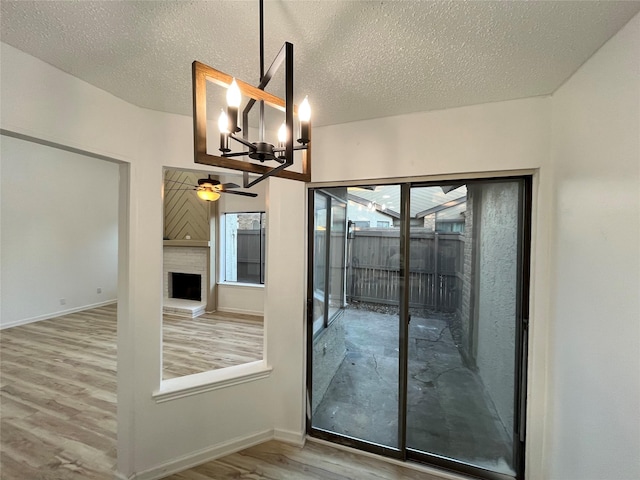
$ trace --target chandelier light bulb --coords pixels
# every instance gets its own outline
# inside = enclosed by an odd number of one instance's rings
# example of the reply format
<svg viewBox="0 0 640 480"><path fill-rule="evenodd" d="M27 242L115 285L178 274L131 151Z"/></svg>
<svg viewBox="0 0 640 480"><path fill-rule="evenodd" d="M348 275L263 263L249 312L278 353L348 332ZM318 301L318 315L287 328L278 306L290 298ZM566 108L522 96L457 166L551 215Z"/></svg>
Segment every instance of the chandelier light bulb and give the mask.
<svg viewBox="0 0 640 480"><path fill-rule="evenodd" d="M221 109L220 115L218 119L218 125L220 133L220 145L219 149L223 154L229 152L230 150L228 146L228 140L230 132L231 125L230 124L229 117L225 111Z"/></svg>
<svg viewBox="0 0 640 480"><path fill-rule="evenodd" d="M225 133L223 134L229 133L229 120L227 114L221 108L221 112L220 115L218 119L218 125L220 133Z"/></svg>
<svg viewBox="0 0 640 480"><path fill-rule="evenodd" d="M310 133L309 122L311 114L311 111L307 96L306 95L303 101L298 108L298 116L300 123L299 135L298 142L306 146L310 141Z"/></svg>
<svg viewBox="0 0 640 480"><path fill-rule="evenodd" d="M307 95L304 99L298 109L298 116L300 121L303 122L309 122L311 115L311 110Z"/></svg>
<svg viewBox="0 0 640 480"><path fill-rule="evenodd" d="M240 131L238 124L238 111L241 101L241 93L235 78L233 78L232 82L228 87L226 96L227 100L228 130L229 133L234 134Z"/></svg>
<svg viewBox="0 0 640 480"><path fill-rule="evenodd" d="M239 108L241 101L241 93L235 78L233 78L232 82L228 88L226 96L227 101L227 105L230 107Z"/></svg>
<svg viewBox="0 0 640 480"><path fill-rule="evenodd" d="M282 123L278 131L278 139L279 143L284 144L287 140L287 128L285 123Z"/></svg>

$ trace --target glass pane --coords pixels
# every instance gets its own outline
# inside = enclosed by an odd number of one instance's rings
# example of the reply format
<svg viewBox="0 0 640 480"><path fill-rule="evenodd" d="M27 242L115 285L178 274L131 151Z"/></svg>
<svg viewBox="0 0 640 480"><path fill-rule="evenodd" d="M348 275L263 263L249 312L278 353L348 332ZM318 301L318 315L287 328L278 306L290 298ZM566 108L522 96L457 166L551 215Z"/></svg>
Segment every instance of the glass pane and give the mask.
<svg viewBox="0 0 640 480"><path fill-rule="evenodd" d="M326 196L316 192L314 199L315 208L314 215L314 247L313 286L313 335L317 334L324 326L325 321L326 287L326 248L327 226L327 198Z"/></svg>
<svg viewBox="0 0 640 480"><path fill-rule="evenodd" d="M344 203L335 198L331 198L331 222L329 252L329 266L330 270L329 279L329 322L344 305L345 299L344 285L345 273L346 222L346 202Z"/></svg>
<svg viewBox="0 0 640 480"><path fill-rule="evenodd" d="M519 209L519 182L496 182L453 187L420 187L411 189L410 280L410 314L408 360L407 423L407 447L505 474L515 475L513 453L514 397Z"/></svg>
<svg viewBox="0 0 640 480"><path fill-rule="evenodd" d="M264 219L264 213L258 212L251 213L229 213L225 215L225 280L230 282L253 283L259 284L264 282Z"/></svg>
<svg viewBox="0 0 640 480"><path fill-rule="evenodd" d="M331 308L338 308L341 301L345 305L333 321L317 332L313 342L311 407L312 427L385 447L398 448L399 336L399 227L396 221L398 217L400 192L399 185L385 187L348 189L347 205L340 201L345 198L345 188L324 189L331 204L330 276ZM318 245L325 237L316 220L314 245ZM316 248L314 275L322 273ZM346 263L341 263L339 258L346 258ZM320 204L316 203L316 215Z"/></svg>

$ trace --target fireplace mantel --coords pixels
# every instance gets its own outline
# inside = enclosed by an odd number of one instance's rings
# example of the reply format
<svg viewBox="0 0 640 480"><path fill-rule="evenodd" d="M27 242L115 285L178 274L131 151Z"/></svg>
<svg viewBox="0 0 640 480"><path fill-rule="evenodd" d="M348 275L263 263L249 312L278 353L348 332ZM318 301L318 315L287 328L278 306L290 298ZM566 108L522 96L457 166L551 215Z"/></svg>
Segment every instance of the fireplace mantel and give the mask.
<svg viewBox="0 0 640 480"><path fill-rule="evenodd" d="M163 240L163 246L178 247L210 247L210 242L205 240L188 240Z"/></svg>

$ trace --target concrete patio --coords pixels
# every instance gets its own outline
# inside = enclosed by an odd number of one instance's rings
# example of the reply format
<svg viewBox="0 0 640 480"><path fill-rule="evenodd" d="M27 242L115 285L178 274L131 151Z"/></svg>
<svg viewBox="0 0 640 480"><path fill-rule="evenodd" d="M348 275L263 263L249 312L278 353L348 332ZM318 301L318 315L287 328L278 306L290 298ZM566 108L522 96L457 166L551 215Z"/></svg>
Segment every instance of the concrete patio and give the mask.
<svg viewBox="0 0 640 480"><path fill-rule="evenodd" d="M407 412L407 444L408 448L454 459L483 468L513 475L511 437L504 427L478 375L464 365L451 334L445 315L436 315L413 316L410 323L409 336ZM398 444L398 316L347 307L339 321L345 333L345 355L313 414L312 422L314 427L378 444L394 447Z"/></svg>

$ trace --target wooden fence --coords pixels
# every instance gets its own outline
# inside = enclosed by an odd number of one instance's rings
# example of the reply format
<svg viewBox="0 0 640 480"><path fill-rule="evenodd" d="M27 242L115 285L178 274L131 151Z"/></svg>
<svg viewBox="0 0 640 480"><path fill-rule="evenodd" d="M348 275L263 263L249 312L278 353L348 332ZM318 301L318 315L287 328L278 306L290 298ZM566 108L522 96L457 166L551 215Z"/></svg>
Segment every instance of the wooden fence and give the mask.
<svg viewBox="0 0 640 480"><path fill-rule="evenodd" d="M448 312L452 312L460 308L463 279L464 235L457 233L436 233L412 227L410 241L409 306ZM346 264L346 300L395 305L399 305L400 291L399 266L400 259L399 248L400 242L399 231L395 229L364 229L355 231L354 238L347 240ZM238 230L238 281L261 282L260 247L264 248L264 230ZM335 287L340 287L344 272L340 256L345 254L343 249L333 249L330 261L331 289L333 296L342 297ZM322 252L325 247L325 235L316 234L315 252ZM315 275L324 278L325 265L316 258ZM343 233L332 235L332 242L344 242Z"/></svg>
<svg viewBox="0 0 640 480"><path fill-rule="evenodd" d="M447 234L437 234L420 229L412 228L410 242L409 307L425 308L441 311L455 311L460 306L463 278L463 266L464 244L463 235L455 233ZM400 294L399 263L400 259L399 250L400 240L398 231L387 229L356 230L354 238L347 241L347 300L398 305Z"/></svg>
<svg viewBox="0 0 640 480"><path fill-rule="evenodd" d="M264 283L264 266L265 244L265 229L246 230L240 229L237 232L237 281L251 283Z"/></svg>

